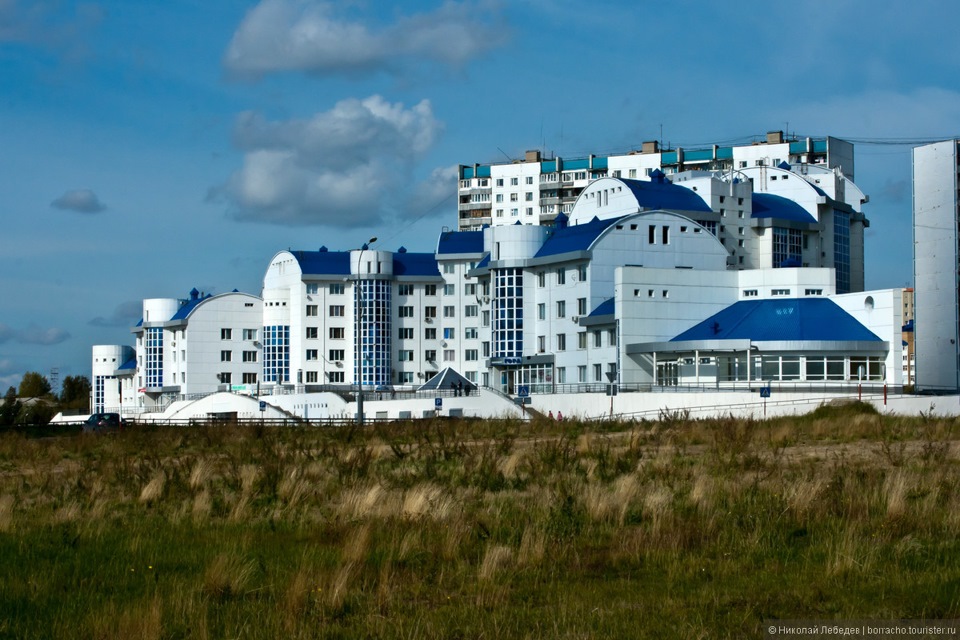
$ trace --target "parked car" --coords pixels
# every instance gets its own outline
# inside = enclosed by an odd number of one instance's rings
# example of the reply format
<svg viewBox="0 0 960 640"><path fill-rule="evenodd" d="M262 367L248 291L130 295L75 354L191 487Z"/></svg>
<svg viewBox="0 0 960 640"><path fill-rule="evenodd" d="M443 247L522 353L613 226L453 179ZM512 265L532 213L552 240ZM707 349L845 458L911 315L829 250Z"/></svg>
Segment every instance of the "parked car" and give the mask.
<svg viewBox="0 0 960 640"><path fill-rule="evenodd" d="M121 417L119 413L94 413L83 424L83 432L95 433L121 430L127 427L127 421Z"/></svg>

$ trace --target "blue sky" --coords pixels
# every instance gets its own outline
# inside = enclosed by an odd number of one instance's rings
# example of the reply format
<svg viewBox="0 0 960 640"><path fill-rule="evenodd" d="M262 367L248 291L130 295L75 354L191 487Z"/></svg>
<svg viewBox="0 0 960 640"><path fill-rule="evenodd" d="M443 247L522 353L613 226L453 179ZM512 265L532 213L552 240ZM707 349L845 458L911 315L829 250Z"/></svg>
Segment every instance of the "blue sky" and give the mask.
<svg viewBox="0 0 960 640"><path fill-rule="evenodd" d="M922 141L960 136L960 5L944 2L878 3L865 1L789 3L684 1L669 3L548 0L410 2L265 0L258 2L0 0L0 392L30 370L89 375L92 344L129 344L143 297L186 297L190 288L216 293L238 289L258 294L268 260L281 249L352 249L374 234L383 249L433 250L440 228L456 226L456 165L500 161L535 148L566 157L627 151L655 138L684 147L745 142L777 128L802 136L834 135L856 142L856 182L868 193L867 288L903 287L912 281L910 146L877 142Z"/></svg>

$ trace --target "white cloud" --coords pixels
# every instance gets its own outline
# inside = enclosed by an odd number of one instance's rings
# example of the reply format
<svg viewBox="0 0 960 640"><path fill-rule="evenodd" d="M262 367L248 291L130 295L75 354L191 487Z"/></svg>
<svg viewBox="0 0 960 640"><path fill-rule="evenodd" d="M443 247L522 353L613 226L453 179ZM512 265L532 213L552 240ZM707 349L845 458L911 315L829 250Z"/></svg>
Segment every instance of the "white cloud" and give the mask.
<svg viewBox="0 0 960 640"><path fill-rule="evenodd" d="M429 60L453 66L459 66L503 42L504 29L493 24L499 15L492 3L447 2L432 12L402 17L378 30L373 30L365 24L340 15L334 3L299 0L263 0L249 11L232 38L224 57L224 65L234 74L257 77L270 72L299 71L320 75L379 71L397 72L412 60Z"/></svg>
<svg viewBox="0 0 960 640"><path fill-rule="evenodd" d="M458 165L434 169L428 178L417 185L411 193L408 199L406 209L409 213L409 216L418 218L439 216L444 214L457 215L457 193Z"/></svg>
<svg viewBox="0 0 960 640"><path fill-rule="evenodd" d="M100 201L97 195L91 189L78 189L68 191L56 199L51 202L51 206L58 209L67 210L88 214L98 213L107 209L106 205Z"/></svg>
<svg viewBox="0 0 960 640"><path fill-rule="evenodd" d="M98 316L89 321L89 325L101 327L132 327L142 315L142 301L133 300L124 302L118 305L109 317Z"/></svg>
<svg viewBox="0 0 960 640"><path fill-rule="evenodd" d="M288 225L328 225L342 227L367 226L380 223L401 198L410 168L423 153L430 149L444 126L434 118L429 101L423 101L409 109L398 103L389 103L378 95L363 99L348 99L337 103L330 111L318 113L307 119L268 121L259 113L247 112L238 117L234 133L234 144L245 152L243 166L211 194L226 199L232 216L238 219Z"/></svg>

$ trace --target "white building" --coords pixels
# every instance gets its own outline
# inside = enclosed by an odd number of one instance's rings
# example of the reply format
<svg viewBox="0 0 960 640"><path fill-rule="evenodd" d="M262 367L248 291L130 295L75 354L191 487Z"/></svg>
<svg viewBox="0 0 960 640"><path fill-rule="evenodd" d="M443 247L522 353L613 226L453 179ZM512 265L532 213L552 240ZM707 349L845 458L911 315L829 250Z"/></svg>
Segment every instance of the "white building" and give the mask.
<svg viewBox="0 0 960 640"><path fill-rule="evenodd" d="M958 270L960 263L958 224L958 143L957 139L914 148L913 153L913 191L915 322L916 388L927 391L948 391L960 388L960 317L958 313Z"/></svg>

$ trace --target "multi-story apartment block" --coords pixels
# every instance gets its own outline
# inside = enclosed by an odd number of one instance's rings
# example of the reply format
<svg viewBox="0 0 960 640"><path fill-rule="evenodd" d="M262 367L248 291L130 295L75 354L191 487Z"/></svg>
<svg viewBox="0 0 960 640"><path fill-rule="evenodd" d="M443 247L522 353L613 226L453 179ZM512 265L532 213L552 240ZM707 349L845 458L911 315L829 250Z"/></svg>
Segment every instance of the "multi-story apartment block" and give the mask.
<svg viewBox="0 0 960 640"><path fill-rule="evenodd" d="M913 195L915 312L916 388L928 391L949 391L960 389L960 300L958 294L960 259L958 224L958 176L960 169L959 140L950 140L913 148Z"/></svg>
<svg viewBox="0 0 960 640"><path fill-rule="evenodd" d="M861 291L864 285L862 268L864 227L870 226L861 209L868 199L853 182L853 145L835 138L786 141L781 132L772 132L763 144L693 150L661 151L656 143L644 143L642 151L618 156L542 160L538 152L528 152L524 162L459 167L459 223L462 230L519 223L529 225L553 225L558 214L570 214L589 184L603 177L663 183L666 175L672 183L697 192L703 202L697 204L697 221L719 238L727 249L735 269L802 266L835 268L838 292ZM651 209L660 206L655 197L643 203Z"/></svg>

